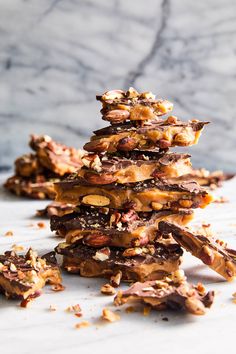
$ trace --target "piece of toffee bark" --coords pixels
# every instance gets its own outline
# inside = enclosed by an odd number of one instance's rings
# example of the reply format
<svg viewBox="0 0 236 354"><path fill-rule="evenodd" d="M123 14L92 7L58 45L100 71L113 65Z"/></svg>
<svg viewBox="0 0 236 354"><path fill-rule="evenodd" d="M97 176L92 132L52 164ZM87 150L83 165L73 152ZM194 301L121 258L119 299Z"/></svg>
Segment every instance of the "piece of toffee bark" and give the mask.
<svg viewBox="0 0 236 354"><path fill-rule="evenodd" d="M42 136L32 135L31 140L29 144L33 150L35 150L38 158L40 162L44 167L57 174L63 176L66 174L72 173L78 170L82 165L81 157L83 156L82 150L78 150L74 148L66 146L60 143L53 141L52 138L46 135Z"/></svg>
<svg viewBox="0 0 236 354"><path fill-rule="evenodd" d="M138 93L135 89L131 87L128 91L116 90L108 91L101 95L96 96L97 100L101 102L103 107L101 111L103 119L110 122L111 124L115 124L125 122L126 120L137 121L143 121L157 118L165 114L170 112L173 108L173 104L166 100L160 99L156 99L155 95L149 92Z"/></svg>
<svg viewBox="0 0 236 354"><path fill-rule="evenodd" d="M57 202L53 202L49 204L43 209L37 210L36 215L39 216L47 216L45 217L57 216L61 217L61 216L72 213L74 212L75 206L71 204Z"/></svg>
<svg viewBox="0 0 236 354"><path fill-rule="evenodd" d="M230 281L234 279L236 275L236 250L230 249L223 241L214 239L213 237L204 234L194 233L187 228L183 228L176 225L168 222L163 221L159 223L159 228L162 233L171 234L177 243L196 257L200 259L203 263L207 265L222 276L227 280Z"/></svg>
<svg viewBox="0 0 236 354"><path fill-rule="evenodd" d="M197 143L204 125L208 123L195 120L187 122L183 122L176 119L173 122L173 117L170 117L165 120L157 121L144 122L142 127L136 127L131 123L118 124L106 127L99 130L95 131L89 142L85 144L84 148L86 151L98 153L104 152L131 151L135 149L144 150L155 148L166 149L175 146L190 146Z"/></svg>
<svg viewBox="0 0 236 354"><path fill-rule="evenodd" d="M128 290L120 291L117 294L114 301L115 305L119 306L131 301L140 301L151 306L154 310L163 310L167 309L176 310L183 310L196 315L204 315L207 308L210 308L214 299L214 292L212 291L207 292L202 284L195 286L188 283L182 270L178 270L162 280L151 281L147 281L143 283L138 282L132 285Z"/></svg>
<svg viewBox="0 0 236 354"><path fill-rule="evenodd" d="M42 174L44 172L44 168L40 163L38 158L35 154L29 153L31 154L26 154L20 157L15 160L15 174L23 177L30 177L30 176Z"/></svg>
<svg viewBox="0 0 236 354"><path fill-rule="evenodd" d="M144 247L138 247L125 249L119 248L113 248L106 247L98 249L81 244L68 244L64 242L59 244L56 248L56 252L63 255L63 266L69 273L76 273L86 277L110 277L122 271L122 281L143 281L147 280L160 279L164 276L178 269L181 262L182 250L176 243L158 243L147 245Z"/></svg>
<svg viewBox="0 0 236 354"><path fill-rule="evenodd" d="M67 203L78 205L82 204L87 205L106 207L117 209L128 209L132 208L136 211L147 211L167 209L177 210L181 208L203 208L212 201L212 196L206 190L202 188L195 182L184 182L177 184L170 184L166 181L155 179L126 185L114 183L107 185L94 185L87 183L83 178L76 178L72 177L55 184L55 190L57 194L57 201Z"/></svg>
<svg viewBox="0 0 236 354"><path fill-rule="evenodd" d="M181 225L185 225L193 219L193 210L182 210L178 212L166 211L142 213L137 213L133 210L125 211L121 211L104 208L85 207L83 206L76 212L60 217L54 215L51 219L51 230L56 231L58 235L65 237L68 244L75 243L82 243L88 246L98 248L108 246L129 248L127 247L142 246L150 242L154 241L157 236L158 224L162 219L171 222L175 222Z"/></svg>
<svg viewBox="0 0 236 354"><path fill-rule="evenodd" d="M23 177L15 175L7 179L4 185L4 187L13 193L19 196L24 196L36 199L55 199L54 183L60 180L57 178L49 178L44 175L39 175L28 177Z"/></svg>
<svg viewBox="0 0 236 354"><path fill-rule="evenodd" d="M109 184L114 182L121 183L121 184L138 182L160 176L177 177L190 173L191 171L190 155L173 153L162 153L154 151L135 151L117 153L110 156L106 154L102 155L90 154L85 155L82 159L84 166L78 173L78 176L85 178L90 184Z"/></svg>
<svg viewBox="0 0 236 354"><path fill-rule="evenodd" d="M40 295L40 290L44 287L46 283L53 284L61 284L61 277L58 265L57 265L54 252L46 255L42 258L38 257L37 253L31 249L24 255L18 255L12 251L8 251L4 254L0 256L0 290L7 298L28 299L36 297Z"/></svg>

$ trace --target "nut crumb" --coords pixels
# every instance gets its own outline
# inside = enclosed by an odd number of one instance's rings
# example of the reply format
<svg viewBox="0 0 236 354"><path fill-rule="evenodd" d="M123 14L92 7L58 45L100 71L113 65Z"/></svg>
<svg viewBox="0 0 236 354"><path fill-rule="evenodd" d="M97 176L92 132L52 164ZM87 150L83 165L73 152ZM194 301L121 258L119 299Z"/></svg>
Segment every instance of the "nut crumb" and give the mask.
<svg viewBox="0 0 236 354"><path fill-rule="evenodd" d="M126 308L125 311L127 313L131 313L135 312L135 310L133 306L130 306Z"/></svg>
<svg viewBox="0 0 236 354"><path fill-rule="evenodd" d="M13 231L10 230L6 232L5 235L6 236L13 236Z"/></svg>
<svg viewBox="0 0 236 354"><path fill-rule="evenodd" d="M116 313L115 313L112 311L106 308L104 308L102 312L102 316L101 317L102 319L110 322L114 322L120 320L120 316Z"/></svg>
<svg viewBox="0 0 236 354"><path fill-rule="evenodd" d="M65 285L64 287L62 284L53 284L55 285L51 285L53 286L51 287L53 291L57 292L62 291L66 290L65 289Z"/></svg>
<svg viewBox="0 0 236 354"><path fill-rule="evenodd" d="M85 328L90 326L90 322L86 321L82 321L84 322L77 323L75 326L76 330L77 329Z"/></svg>
<svg viewBox="0 0 236 354"><path fill-rule="evenodd" d="M57 307L54 305L50 305L49 307L49 311L51 311L52 312L57 310Z"/></svg>
<svg viewBox="0 0 236 354"><path fill-rule="evenodd" d="M164 317L163 316L162 321L169 321L168 317Z"/></svg>
<svg viewBox="0 0 236 354"><path fill-rule="evenodd" d="M39 228L45 228L46 226L44 222L38 222L37 225Z"/></svg>
<svg viewBox="0 0 236 354"><path fill-rule="evenodd" d="M104 284L101 288L100 290L102 294L107 295L114 295L116 292L114 288L114 287L107 283L108 284Z"/></svg>
<svg viewBox="0 0 236 354"><path fill-rule="evenodd" d="M149 307L144 307L143 310L143 315L145 316L149 316L150 314L151 308Z"/></svg>
<svg viewBox="0 0 236 354"><path fill-rule="evenodd" d="M65 311L68 312L74 312L78 313L82 311L82 310L79 304L75 304L77 305L72 305L68 307L67 307Z"/></svg>

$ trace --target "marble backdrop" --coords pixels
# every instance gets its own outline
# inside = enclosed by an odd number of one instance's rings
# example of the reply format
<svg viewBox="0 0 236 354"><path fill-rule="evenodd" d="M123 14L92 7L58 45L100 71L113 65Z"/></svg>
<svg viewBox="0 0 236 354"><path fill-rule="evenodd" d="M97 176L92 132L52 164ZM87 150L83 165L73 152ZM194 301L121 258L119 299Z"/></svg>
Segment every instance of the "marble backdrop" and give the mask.
<svg viewBox="0 0 236 354"><path fill-rule="evenodd" d="M223 168L227 171L235 171L236 153L236 84L236 0L205 0L199 1L177 0L6 0L0 0L0 121L1 125L0 156L1 169L6 169L12 166L15 157L27 151L28 134L33 133L47 133L60 141L80 147L87 140L93 130L103 126L99 113L100 106L95 100L95 94L108 89L134 87L140 90L149 90L173 101L175 105L174 113L184 119L196 118L209 120L213 123L206 128L198 146L190 148L195 165L213 168Z"/></svg>

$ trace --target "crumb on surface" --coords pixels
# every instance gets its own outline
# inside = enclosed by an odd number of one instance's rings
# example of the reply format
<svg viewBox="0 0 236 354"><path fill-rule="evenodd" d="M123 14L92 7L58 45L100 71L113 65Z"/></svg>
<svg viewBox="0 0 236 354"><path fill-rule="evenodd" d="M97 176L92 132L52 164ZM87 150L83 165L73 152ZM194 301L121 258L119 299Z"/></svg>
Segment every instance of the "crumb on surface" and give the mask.
<svg viewBox="0 0 236 354"><path fill-rule="evenodd" d="M151 308L149 307L144 307L143 310L143 315L145 316L149 316L150 314Z"/></svg>
<svg viewBox="0 0 236 354"><path fill-rule="evenodd" d="M13 231L10 230L6 232L4 236L13 236Z"/></svg>
<svg viewBox="0 0 236 354"><path fill-rule="evenodd" d="M45 228L46 226L44 222L38 222L37 225L39 228Z"/></svg>
<svg viewBox="0 0 236 354"><path fill-rule="evenodd" d="M90 322L86 321L82 321L84 322L77 323L75 326L76 329L79 329L89 327L91 325Z"/></svg>
<svg viewBox="0 0 236 354"><path fill-rule="evenodd" d="M64 286L61 284L53 284L51 288L52 288L52 290L56 292L63 291L65 290L65 286Z"/></svg>
<svg viewBox="0 0 236 354"><path fill-rule="evenodd" d="M115 322L119 320L120 320L120 316L116 313L106 308L104 308L102 312L102 316L101 317L102 319L107 321L110 322Z"/></svg>
<svg viewBox="0 0 236 354"><path fill-rule="evenodd" d="M57 307L54 305L50 305L49 307L49 311L51 311L52 312L57 310Z"/></svg>
<svg viewBox="0 0 236 354"><path fill-rule="evenodd" d="M25 247L21 245L13 244L11 247L11 249L15 252L17 252L25 250Z"/></svg>

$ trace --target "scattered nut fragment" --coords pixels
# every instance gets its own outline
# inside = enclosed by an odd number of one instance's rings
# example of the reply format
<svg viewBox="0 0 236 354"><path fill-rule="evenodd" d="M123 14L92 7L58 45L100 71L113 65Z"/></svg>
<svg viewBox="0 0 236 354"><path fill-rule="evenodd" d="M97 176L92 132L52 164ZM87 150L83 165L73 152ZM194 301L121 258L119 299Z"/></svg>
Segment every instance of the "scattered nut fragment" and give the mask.
<svg viewBox="0 0 236 354"><path fill-rule="evenodd" d="M122 272L120 271L115 275L111 276L110 281L111 285L116 288L119 286L122 278Z"/></svg>
<svg viewBox="0 0 236 354"><path fill-rule="evenodd" d="M131 87L127 90L126 95L126 97L129 98L135 98L139 96L139 94L137 90L136 90L132 87Z"/></svg>
<svg viewBox="0 0 236 354"><path fill-rule="evenodd" d="M144 307L143 310L143 315L145 316L149 316L150 315L151 307Z"/></svg>
<svg viewBox="0 0 236 354"><path fill-rule="evenodd" d="M76 312L81 312L82 310L79 304L75 304L77 305L72 305L68 307L67 307L65 311L68 312L74 312L78 313Z"/></svg>
<svg viewBox="0 0 236 354"><path fill-rule="evenodd" d="M133 313L135 310L136 309L132 306L128 306L125 310L126 313Z"/></svg>
<svg viewBox="0 0 236 354"><path fill-rule="evenodd" d="M51 288L52 288L53 291L57 292L64 291L65 290L65 286L64 286L61 284L53 284Z"/></svg>
<svg viewBox="0 0 236 354"><path fill-rule="evenodd" d="M38 222L37 225L39 228L45 228L46 226L44 222Z"/></svg>
<svg viewBox="0 0 236 354"><path fill-rule="evenodd" d="M101 287L101 293L105 295L114 295L116 292L114 288L114 287L107 283L108 284L106 284Z"/></svg>
<svg viewBox="0 0 236 354"><path fill-rule="evenodd" d="M212 265L214 260L214 252L207 246L203 246L200 253L200 258L203 262L204 263L207 265Z"/></svg>
<svg viewBox="0 0 236 354"><path fill-rule="evenodd" d="M98 195L91 195L84 196L81 203L95 206L106 206L110 204L110 199L104 196Z"/></svg>
<svg viewBox="0 0 236 354"><path fill-rule="evenodd" d="M75 328L78 329L89 327L91 325L90 322L86 321L82 321L84 322L81 322L75 325Z"/></svg>
<svg viewBox="0 0 236 354"><path fill-rule="evenodd" d="M102 319L110 322L114 322L120 320L120 316L116 313L115 313L112 311L106 308L104 308L102 312L102 316L101 317Z"/></svg>
<svg viewBox="0 0 236 354"><path fill-rule="evenodd" d="M5 235L6 236L13 236L13 231L10 230L6 232Z"/></svg>
<svg viewBox="0 0 236 354"><path fill-rule="evenodd" d="M129 248L125 249L125 250L122 255L125 257L133 257L139 255L143 253L143 249L139 247L134 247L136 248Z"/></svg>
<svg viewBox="0 0 236 354"><path fill-rule="evenodd" d="M52 312L57 310L57 307L54 305L50 305L49 307L49 311L51 311Z"/></svg>
<svg viewBox="0 0 236 354"><path fill-rule="evenodd" d="M186 298L185 305L190 312L197 315L204 315L205 313L205 308L203 303L199 300L193 297Z"/></svg>

